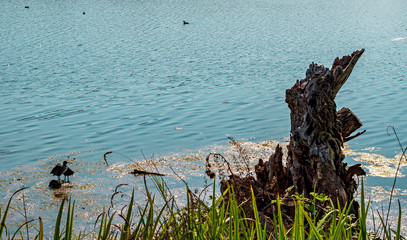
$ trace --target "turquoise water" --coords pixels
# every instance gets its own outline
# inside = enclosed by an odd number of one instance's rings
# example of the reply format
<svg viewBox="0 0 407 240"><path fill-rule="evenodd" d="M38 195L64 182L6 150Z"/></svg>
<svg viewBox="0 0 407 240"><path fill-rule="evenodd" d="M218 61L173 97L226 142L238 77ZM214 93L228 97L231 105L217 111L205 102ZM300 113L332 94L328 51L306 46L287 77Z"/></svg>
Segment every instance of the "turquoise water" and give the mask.
<svg viewBox="0 0 407 240"><path fill-rule="evenodd" d="M312 61L330 67L334 59L362 48L367 49L337 97L338 109L344 106L349 107L362 121L367 132L349 143L353 150L373 149L374 153L392 157L399 152L398 143L386 131L387 125L394 125L403 144L407 146L407 80L407 5L404 0L379 1L375 0L321 2L314 0L299 1L223 0L196 1L172 0L113 0L86 0L72 1L34 0L14 1L2 0L0 4L0 147L0 171L41 167L41 160L78 153L83 161L103 161L103 153L110 150L125 154L133 159L143 159L142 154L162 156L187 149L199 149L214 145L227 145L229 136L245 141L283 140L289 136L289 111L285 101L285 90L304 77L308 66ZM371 177L371 184L390 186L392 178ZM400 179L397 186L406 190L405 178ZM191 23L184 26L183 19Z"/></svg>
<svg viewBox="0 0 407 240"><path fill-rule="evenodd" d="M6 170L19 165L36 165L38 160L75 151L114 150L140 157L140 150L150 154L160 154L216 144L226 144L227 136L255 141L270 140L282 140L289 135L289 111L285 102L285 90L293 85L295 80L303 78L309 63L314 61L330 67L335 57L346 55L357 49L367 48L349 80L337 97L338 107L346 106L352 109L362 121L367 133L350 143L354 148L377 147L385 155L393 156L398 146L386 133L387 124L396 125L402 140L407 141L406 71L407 50L407 5L402 1L339 1L327 4L316 1L151 1L42 1L1 1L0 53L0 110L2 114L0 121L0 170ZM190 21L189 25L183 26L182 20Z"/></svg>

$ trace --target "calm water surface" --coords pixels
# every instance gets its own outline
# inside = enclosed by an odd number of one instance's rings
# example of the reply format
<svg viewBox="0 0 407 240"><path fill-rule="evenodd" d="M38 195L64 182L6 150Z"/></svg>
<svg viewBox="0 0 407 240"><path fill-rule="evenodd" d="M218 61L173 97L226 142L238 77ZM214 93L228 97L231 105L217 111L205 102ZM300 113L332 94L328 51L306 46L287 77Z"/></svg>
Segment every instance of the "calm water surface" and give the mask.
<svg viewBox="0 0 407 240"><path fill-rule="evenodd" d="M72 1L30 0L20 1L2 0L0 4L0 171L17 170L19 166L40 167L42 159L78 153L83 161L103 161L103 153L111 149L136 159L143 159L141 152L161 156L186 149L199 149L214 145L226 145L228 136L247 141L284 140L289 134L289 111L285 101L285 90L304 77L308 65L313 61L330 67L334 59L362 48L367 49L337 97L338 108L345 106L351 108L363 122L367 133L350 142L350 147L355 150L374 149L375 153L390 157L399 152L398 143L385 132L388 125L396 126L401 142L407 146L407 67L407 5L404 0L379 1L375 0L321 2L314 0L299 1L227 0L190 1L178 0L86 0ZM391 186L391 178L372 177L369 181L374 185ZM397 187L407 189L405 178L401 178ZM183 20L190 21L189 25L182 25Z"/></svg>

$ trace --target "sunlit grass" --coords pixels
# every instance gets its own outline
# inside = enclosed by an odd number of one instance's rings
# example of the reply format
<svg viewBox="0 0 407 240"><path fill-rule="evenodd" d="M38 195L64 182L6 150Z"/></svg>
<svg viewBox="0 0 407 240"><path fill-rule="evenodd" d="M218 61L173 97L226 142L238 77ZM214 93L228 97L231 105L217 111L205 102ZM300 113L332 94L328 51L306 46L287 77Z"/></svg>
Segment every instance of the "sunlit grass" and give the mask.
<svg viewBox="0 0 407 240"><path fill-rule="evenodd" d="M379 214L380 222L376 231L368 232L366 224L370 201L366 203L363 181L361 189L359 215L357 219L349 213L351 204L335 207L332 201L325 196L315 194L314 200L306 199L302 196L297 196L295 200L295 216L287 226L287 217L281 211L283 203L279 198L273 202L275 209L272 223L262 220L261 214L257 209L256 199L253 192L250 201L253 207L253 217L248 217L235 198L233 188L230 187L218 197L216 197L216 185L214 181L211 199L208 204L186 186L186 205L180 208L168 189L165 182L161 177L153 177L152 179L159 194L152 194L148 188L145 179L145 190L147 197L147 201L143 207L135 204L133 191L125 213L119 212L108 213L105 209L95 220L95 226L93 230L85 233L75 231L75 201L62 199L55 223L53 239L118 239L122 240L131 239L276 239L280 240L289 239L309 240L314 239L377 239L378 229L383 229L383 239L404 239L401 235L401 207L399 202L399 212L397 226L390 228L385 221ZM0 211L0 239L14 239L18 235L20 239L24 239L21 226L13 235L4 232L6 225L8 212L14 196L24 189L20 189L11 196L7 206ZM35 239L50 239L45 236L42 220L38 217L38 227L30 227L29 230L35 233ZM328 207L321 216L315 212L316 206L316 201L329 201ZM65 226L61 225L64 211L67 212ZM113 224L113 219L117 220L122 224Z"/></svg>

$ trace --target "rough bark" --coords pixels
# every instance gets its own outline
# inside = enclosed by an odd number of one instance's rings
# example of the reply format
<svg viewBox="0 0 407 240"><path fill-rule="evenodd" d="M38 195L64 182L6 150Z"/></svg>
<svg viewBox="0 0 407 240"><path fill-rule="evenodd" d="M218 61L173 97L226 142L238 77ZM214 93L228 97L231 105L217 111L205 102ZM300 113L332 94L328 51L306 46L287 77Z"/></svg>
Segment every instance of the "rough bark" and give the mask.
<svg viewBox="0 0 407 240"><path fill-rule="evenodd" d="M349 136L356 130L362 126L362 122L359 119L349 108L344 107L338 111L336 115L337 115L337 119L340 123L341 125L341 129L342 137L345 138Z"/></svg>
<svg viewBox="0 0 407 240"><path fill-rule="evenodd" d="M287 168L289 169L296 192L308 194L315 191L329 195L335 202L337 198L342 206L353 198L355 184L353 178L346 178L348 171L345 163L343 163L344 157L342 150L344 138L348 136L362 125L359 119L347 108L336 111L335 97L350 75L353 68L364 51L363 49L341 59L336 58L331 69L312 63L306 73L306 78L296 83L292 88L286 91L286 101L291 111L291 125L290 142L288 147Z"/></svg>
<svg viewBox="0 0 407 240"><path fill-rule="evenodd" d="M228 185L233 185L237 200L247 205L247 201L251 196L249 191L251 186L255 194L259 212L265 215L265 219L270 216L271 208L270 201L278 197L287 202L283 208L287 215L294 214L291 195L297 193L310 197L311 192L323 193L329 196L335 203L339 202L341 206L351 201L354 197L353 195L357 188L357 184L353 177L366 174L359 164L349 167L343 161L345 157L342 150L343 143L363 133L359 133L354 136L349 136L363 125L355 114L347 108L336 111L335 97L350 75L356 63L363 53L364 48L340 59L336 58L330 70L324 66L312 63L306 72L306 78L297 81L292 88L286 90L286 101L291 111L291 127L287 158L284 165L282 148L278 145L274 153L265 163L261 158L255 168L256 178L251 177L239 177L232 174L228 181L222 180L221 185L222 190L226 189ZM357 207L356 200L354 207Z"/></svg>

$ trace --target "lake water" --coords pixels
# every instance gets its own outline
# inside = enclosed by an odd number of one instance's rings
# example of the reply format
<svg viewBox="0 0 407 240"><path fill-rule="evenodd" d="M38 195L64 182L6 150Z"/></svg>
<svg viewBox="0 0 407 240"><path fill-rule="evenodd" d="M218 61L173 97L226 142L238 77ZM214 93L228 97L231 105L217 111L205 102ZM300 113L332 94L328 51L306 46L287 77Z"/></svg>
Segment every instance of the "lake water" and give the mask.
<svg viewBox="0 0 407 240"><path fill-rule="evenodd" d="M315 62L330 67L334 59L362 48L366 49L349 79L337 96L338 109L344 106L349 107L362 121L367 132L349 143L351 150L370 152L392 158L401 151L393 135L388 137L386 130L388 125L395 125L402 144L407 145L407 13L407 5L404 0L373 0L324 2L313 0L298 1L230 0L187 1L183 0L81 0L77 1L27 0L1 0L0 5L0 173L39 168L46 162L53 163L69 156L75 156L82 162L103 162L103 153L112 150L136 160L143 160L143 154L161 156L197 149L208 149L212 146L226 146L230 135L238 140L257 142L268 140L284 141L289 135L289 110L285 102L285 90L304 77L309 64ZM388 189L392 182L391 178L372 176L367 180L370 185L378 185ZM398 182L397 187L406 191L407 184L403 176ZM407 174L406 168L401 168L402 174ZM0 195L7 200L9 193ZM183 25L183 19L191 24ZM349 156L348 161L357 161Z"/></svg>

